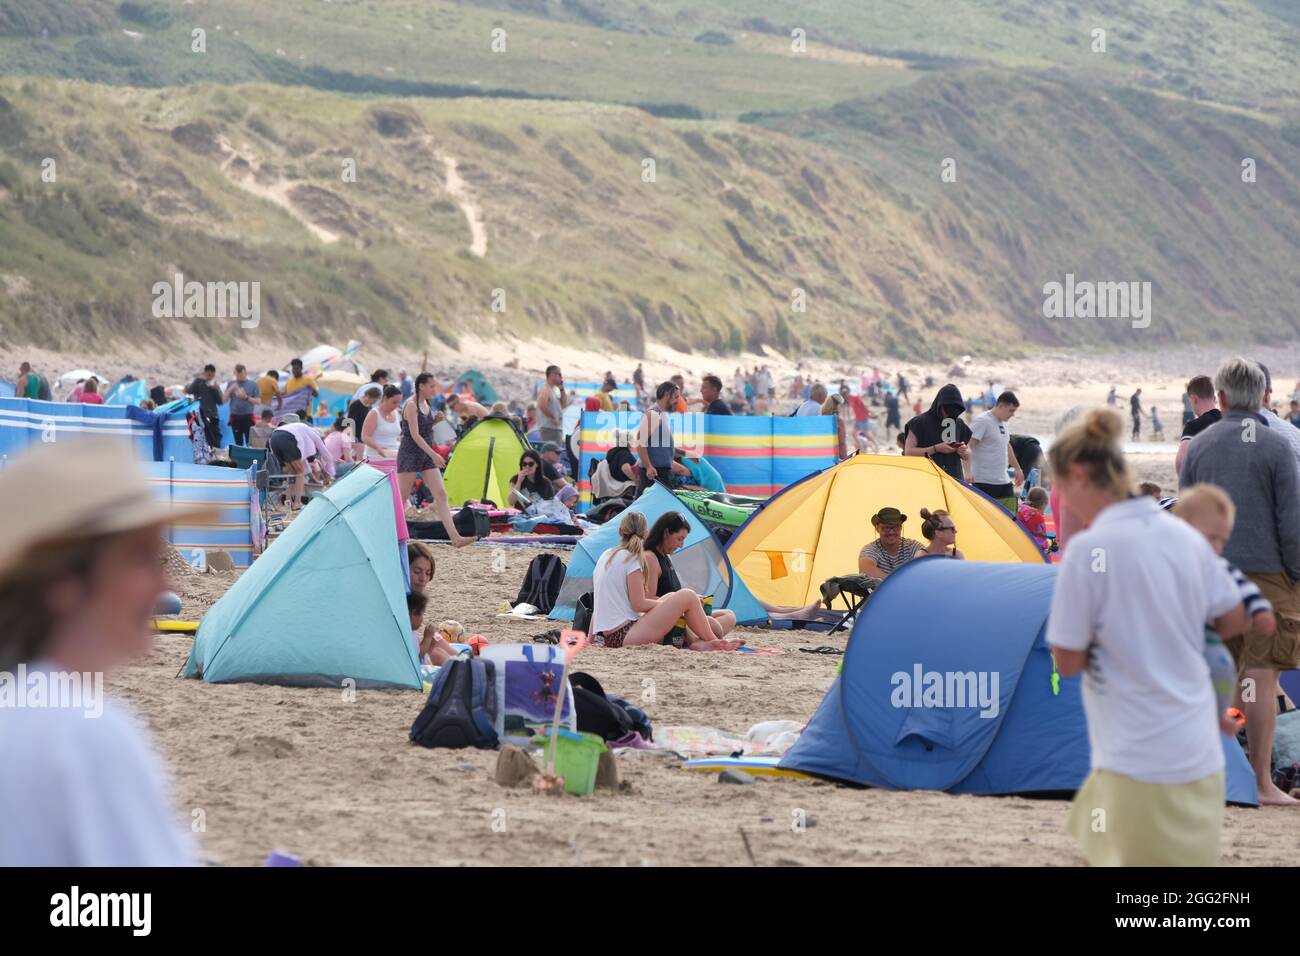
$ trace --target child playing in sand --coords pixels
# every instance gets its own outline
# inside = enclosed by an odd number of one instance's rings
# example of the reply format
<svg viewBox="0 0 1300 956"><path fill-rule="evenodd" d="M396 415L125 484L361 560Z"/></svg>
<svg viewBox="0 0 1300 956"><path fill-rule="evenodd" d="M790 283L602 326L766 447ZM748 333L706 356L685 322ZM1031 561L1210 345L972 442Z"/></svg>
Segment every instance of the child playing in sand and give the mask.
<svg viewBox="0 0 1300 956"><path fill-rule="evenodd" d="M1017 519L1031 535L1040 551L1045 553L1050 550L1051 542L1047 535L1046 523L1044 511L1048 504L1048 493L1041 487L1034 487L1029 490L1026 501L1022 502L1017 511Z"/></svg>
<svg viewBox="0 0 1300 956"><path fill-rule="evenodd" d="M1235 507L1227 494L1214 484L1196 484L1185 490L1171 510L1174 515L1183 519L1205 537L1231 575L1239 590L1242 602L1255 630L1265 635L1271 635L1276 629L1276 621L1271 604L1256 585L1238 568L1222 557L1222 550L1232 532L1235 519ZM1215 631L1207 626L1205 658L1210 667L1222 728L1225 733L1235 734L1236 729L1224 715L1227 709L1236 705L1235 691L1238 686L1236 668L1232 657Z"/></svg>
<svg viewBox="0 0 1300 956"><path fill-rule="evenodd" d="M439 666L458 656L458 652L445 640L440 636L437 629L432 625L424 625L423 620L427 605L427 598L423 593L410 592L406 595L413 643L416 645L420 663L435 666Z"/></svg>

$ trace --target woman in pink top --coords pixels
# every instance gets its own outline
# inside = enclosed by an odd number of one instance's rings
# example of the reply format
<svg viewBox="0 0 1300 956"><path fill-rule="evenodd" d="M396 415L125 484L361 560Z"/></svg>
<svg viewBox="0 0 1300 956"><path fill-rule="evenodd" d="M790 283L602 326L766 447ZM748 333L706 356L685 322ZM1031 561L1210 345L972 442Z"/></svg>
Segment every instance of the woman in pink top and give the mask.
<svg viewBox="0 0 1300 956"><path fill-rule="evenodd" d="M98 383L96 379L92 378L85 382L82 392L78 400L79 402L89 404L103 404L103 399L98 390Z"/></svg>

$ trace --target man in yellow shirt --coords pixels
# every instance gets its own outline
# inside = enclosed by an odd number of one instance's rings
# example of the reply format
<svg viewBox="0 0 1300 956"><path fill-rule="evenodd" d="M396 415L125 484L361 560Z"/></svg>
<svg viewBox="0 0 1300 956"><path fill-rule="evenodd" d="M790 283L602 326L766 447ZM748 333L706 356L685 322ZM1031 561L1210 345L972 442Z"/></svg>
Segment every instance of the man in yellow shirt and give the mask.
<svg viewBox="0 0 1300 956"><path fill-rule="evenodd" d="M311 414L313 407L311 399L319 393L315 376L303 374L302 360L295 358L290 364L291 376L284 384L281 395L277 400L277 408L283 408L288 398L292 407L287 410L297 412L303 422L311 423L312 419ZM310 392L303 392L304 388Z"/></svg>
<svg viewBox="0 0 1300 956"><path fill-rule="evenodd" d="M278 377L278 371L269 369L265 374L257 379L255 384L259 392L259 402L258 413L264 410L271 410L274 404L278 404L277 400L281 394Z"/></svg>
<svg viewBox="0 0 1300 956"><path fill-rule="evenodd" d="M595 395L600 403L600 410L604 412L614 412L614 407L610 393L616 388L615 384L609 381L605 381Z"/></svg>

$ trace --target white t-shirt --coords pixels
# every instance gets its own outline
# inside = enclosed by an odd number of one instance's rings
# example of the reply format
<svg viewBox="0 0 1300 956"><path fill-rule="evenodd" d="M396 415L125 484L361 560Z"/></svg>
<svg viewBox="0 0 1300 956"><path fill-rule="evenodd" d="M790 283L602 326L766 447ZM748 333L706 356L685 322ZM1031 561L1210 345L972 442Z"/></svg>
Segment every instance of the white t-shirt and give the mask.
<svg viewBox="0 0 1300 956"><path fill-rule="evenodd" d="M815 416L820 415L821 404L810 399L806 399L798 407L795 413L796 417L803 416Z"/></svg>
<svg viewBox="0 0 1300 956"><path fill-rule="evenodd" d="M593 574L593 610L591 626L591 634L613 630L628 621L638 619L639 615L632 607L627 594L627 577L641 570L639 562L628 551L611 548L603 553L597 561Z"/></svg>
<svg viewBox="0 0 1300 956"><path fill-rule="evenodd" d="M89 718L83 708L0 708L0 866L86 867L91 866L194 866L195 849L169 801L168 781L147 736L127 707L105 698L101 716Z"/></svg>
<svg viewBox="0 0 1300 956"><path fill-rule="evenodd" d="M972 446L970 457L973 482L989 484L1005 484L1010 480L1007 473L1008 463L1008 449L1010 436L1006 425L995 417L991 410L974 417L970 427L973 439L978 440L979 444Z"/></svg>
<svg viewBox="0 0 1300 956"><path fill-rule="evenodd" d="M1162 510L1152 498L1141 496L1107 507L1086 530L1074 533L1059 569L1047 629L1047 643L1068 650L1092 650L1082 688L1093 766L1157 785L1187 783L1202 779L1224 768L1214 693L1204 655L1206 623L1231 610L1242 599L1235 583L1203 536L1189 525Z"/></svg>

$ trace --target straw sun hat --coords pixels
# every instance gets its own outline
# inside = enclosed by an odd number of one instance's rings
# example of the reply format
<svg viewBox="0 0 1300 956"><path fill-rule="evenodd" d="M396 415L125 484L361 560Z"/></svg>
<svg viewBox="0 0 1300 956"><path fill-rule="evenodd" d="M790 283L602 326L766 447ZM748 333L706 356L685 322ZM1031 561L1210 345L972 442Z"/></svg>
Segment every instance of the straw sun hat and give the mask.
<svg viewBox="0 0 1300 956"><path fill-rule="evenodd" d="M154 525L215 519L217 510L207 505L177 507L155 496L127 443L99 438L82 438L48 444L27 453L0 471L0 582L4 581L41 544L76 537L126 532Z"/></svg>

